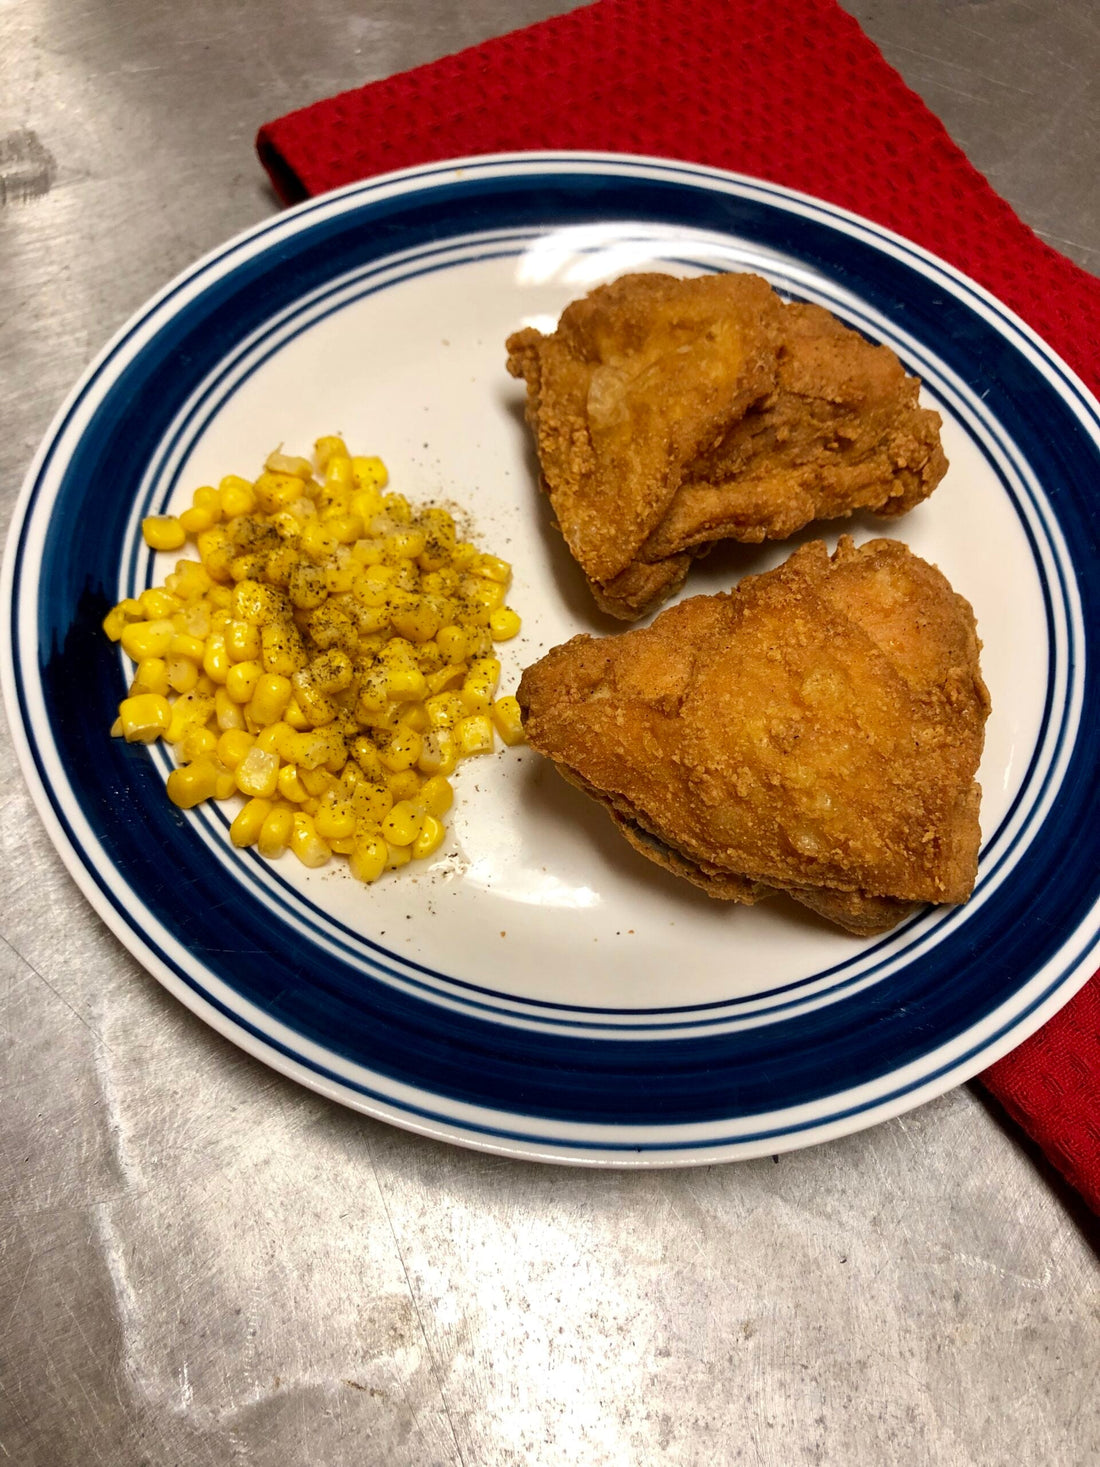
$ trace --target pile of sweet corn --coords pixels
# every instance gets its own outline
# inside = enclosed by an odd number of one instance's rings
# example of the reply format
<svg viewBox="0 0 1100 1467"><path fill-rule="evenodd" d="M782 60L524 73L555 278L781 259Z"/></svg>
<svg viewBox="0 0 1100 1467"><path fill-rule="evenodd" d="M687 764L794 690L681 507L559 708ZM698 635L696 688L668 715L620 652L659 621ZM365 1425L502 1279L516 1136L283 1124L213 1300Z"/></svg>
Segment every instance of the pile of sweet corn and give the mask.
<svg viewBox="0 0 1100 1467"><path fill-rule="evenodd" d="M255 482L232 475L195 491L189 510L143 520L144 541L157 552L181 549L193 538L199 559L181 559L162 585L116 605L102 626L137 665L112 733L131 742L169 742L179 762L166 781L169 798L178 806L245 797L229 829L232 841L274 859L288 849L310 868L344 855L354 876L367 883L439 848L453 794L448 778L460 759L490 753L497 735L509 746L524 742L518 704L513 696L496 697L500 668L491 646L518 633L521 619L504 602L512 571L508 563L459 539L451 514L438 506L414 510L400 494L387 493L388 471L377 457L353 457L339 437L319 439L312 461L273 452Z"/></svg>

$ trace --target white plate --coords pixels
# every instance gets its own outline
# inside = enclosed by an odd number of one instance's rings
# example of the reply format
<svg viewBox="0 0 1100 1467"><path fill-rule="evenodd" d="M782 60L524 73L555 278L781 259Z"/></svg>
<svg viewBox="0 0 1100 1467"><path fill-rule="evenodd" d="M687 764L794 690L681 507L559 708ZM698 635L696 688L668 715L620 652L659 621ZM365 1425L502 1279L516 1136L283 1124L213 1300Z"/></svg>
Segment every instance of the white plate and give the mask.
<svg viewBox="0 0 1100 1467"><path fill-rule="evenodd" d="M211 1024L285 1073L366 1112L431 1135L510 1154L603 1164L671 1164L777 1152L877 1122L964 1080L1016 1044L1076 990L1096 965L1098 872L1093 825L1082 818L1096 784L1095 702L1097 406L1065 366L1001 305L953 270L872 224L776 187L687 165L589 155L478 158L401 173L307 203L233 241L173 283L122 330L72 393L35 461L16 515L5 565L5 689L24 767L51 835L96 909L152 973ZM394 488L415 500L456 500L470 510L475 534L517 568L510 600L525 618L522 637L504 647L504 683L547 648L582 629L613 630L595 611L538 495L519 385L504 372L503 338L523 323L549 327L567 302L602 280L641 269L761 271L784 293L819 302L899 354L943 416L950 473L932 498L900 522L848 521L858 540L890 532L937 565L976 608L993 708L982 769L984 846L977 888L967 907L926 911L879 940L849 938L781 899L750 909L716 903L634 854L601 813L528 749L463 765L448 843L425 867L364 888L336 868L308 873L289 856L272 865L230 846L222 807L180 814L164 798L167 755L107 739L126 672L98 625L109 605L164 576L140 539L141 516L188 502L192 488L232 471L252 476L275 444L298 453L327 431L387 460ZM789 545L722 550L691 575L686 592L710 591L785 559Z"/></svg>

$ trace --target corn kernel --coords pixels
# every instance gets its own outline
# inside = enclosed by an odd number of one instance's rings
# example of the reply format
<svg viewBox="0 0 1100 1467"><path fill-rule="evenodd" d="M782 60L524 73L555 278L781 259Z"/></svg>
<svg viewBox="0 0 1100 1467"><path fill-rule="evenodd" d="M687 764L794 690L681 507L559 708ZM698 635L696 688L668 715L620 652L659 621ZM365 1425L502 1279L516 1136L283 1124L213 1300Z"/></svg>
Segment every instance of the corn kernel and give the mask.
<svg viewBox="0 0 1100 1467"><path fill-rule="evenodd" d="M516 636L521 628L521 620L517 613L506 605L501 606L490 612L489 627L493 640L498 642L508 640Z"/></svg>
<svg viewBox="0 0 1100 1467"><path fill-rule="evenodd" d="M305 481L312 480L313 467L309 460L303 457L286 455L279 450L275 450L268 455L264 465L265 470L273 473L294 475Z"/></svg>
<svg viewBox="0 0 1100 1467"><path fill-rule="evenodd" d="M413 768L395 773L388 774L386 778L386 786L395 803L405 800L414 800L418 797L422 782L418 773Z"/></svg>
<svg viewBox="0 0 1100 1467"><path fill-rule="evenodd" d="M253 746L236 767L235 778L237 788L246 796L269 799L276 794L280 761L277 755Z"/></svg>
<svg viewBox="0 0 1100 1467"><path fill-rule="evenodd" d="M151 548L158 551L170 551L181 547L186 543L187 533L178 518L169 515L145 517L142 522L142 532L145 543Z"/></svg>
<svg viewBox="0 0 1100 1467"><path fill-rule="evenodd" d="M412 844L412 854L415 859L425 859L436 851L442 842L445 834L445 828L440 820L431 814L425 816L421 829Z"/></svg>
<svg viewBox="0 0 1100 1467"><path fill-rule="evenodd" d="M260 630L261 656L265 672L289 678L306 666L307 654L300 634L294 623L281 621L267 624Z"/></svg>
<svg viewBox="0 0 1100 1467"><path fill-rule="evenodd" d="M294 804L301 804L310 798L309 792L302 782L301 772L297 766L292 763L286 763L280 768L277 781L277 788L280 796Z"/></svg>
<svg viewBox="0 0 1100 1467"><path fill-rule="evenodd" d="M245 704L249 702L258 683L265 673L262 663L258 661L237 662L229 667L225 683L226 692L236 703Z"/></svg>
<svg viewBox="0 0 1100 1467"><path fill-rule="evenodd" d="M216 684L225 685L230 665L229 657L224 633L213 632L207 637L202 654L202 670Z"/></svg>
<svg viewBox="0 0 1100 1467"><path fill-rule="evenodd" d="M235 846L243 848L252 846L258 842L264 823L272 811L272 804L268 799L252 798L245 804L230 825L230 839Z"/></svg>
<svg viewBox="0 0 1100 1467"><path fill-rule="evenodd" d="M357 840L349 856L349 867L354 877L359 881L369 884L378 879L386 867L388 849L385 840L378 836Z"/></svg>
<svg viewBox="0 0 1100 1467"><path fill-rule="evenodd" d="M217 511L208 506L194 505L181 513L179 517L179 523L187 534L196 536L212 528L220 522L220 505Z"/></svg>
<svg viewBox="0 0 1100 1467"><path fill-rule="evenodd" d="M149 657L141 660L138 664L129 690L132 697L142 693L166 695L170 689L168 669L165 659L157 657Z"/></svg>
<svg viewBox="0 0 1100 1467"><path fill-rule="evenodd" d="M230 661L236 662L259 660L262 650L261 629L243 620L231 619L225 628L224 635L226 651Z"/></svg>
<svg viewBox="0 0 1100 1467"><path fill-rule="evenodd" d="M314 459L318 469L323 474L326 470L332 457L350 458L349 452L343 438L338 435L327 435L316 439L314 446Z"/></svg>
<svg viewBox="0 0 1100 1467"><path fill-rule="evenodd" d="M388 471L382 459L376 456L356 456L351 459L354 482L360 490L373 489L379 490L385 487L389 480Z"/></svg>
<svg viewBox="0 0 1100 1467"><path fill-rule="evenodd" d="M243 730L245 725L242 707L231 698L223 686L217 686L214 695L214 717L219 730Z"/></svg>
<svg viewBox="0 0 1100 1467"><path fill-rule="evenodd" d="M413 701L422 702L428 695L428 686L424 676L416 666L405 666L397 665L390 668L387 683L388 698L394 701Z"/></svg>
<svg viewBox="0 0 1100 1467"><path fill-rule="evenodd" d="M124 699L119 706L119 716L122 727L122 733L127 742L152 743L166 732L171 720L171 708L166 698L159 694L150 692Z"/></svg>
<svg viewBox="0 0 1100 1467"><path fill-rule="evenodd" d="M245 712L257 723L265 727L280 721L292 694L293 688L289 678L276 674L265 674L257 680Z"/></svg>
<svg viewBox="0 0 1100 1467"><path fill-rule="evenodd" d="M385 869L390 870L400 869L411 861L412 857L411 847L406 846L388 845L385 865Z"/></svg>
<svg viewBox="0 0 1100 1467"><path fill-rule="evenodd" d="M276 473L265 470L254 483L253 488L257 507L266 514L272 514L286 508L302 495L303 481L297 474Z"/></svg>
<svg viewBox="0 0 1100 1467"><path fill-rule="evenodd" d="M455 744L459 757L470 757L492 752L494 745L494 730L490 719L485 713L473 713L459 720L454 729Z"/></svg>
<svg viewBox="0 0 1100 1467"><path fill-rule="evenodd" d="M321 798L321 805L315 817L315 827L319 835L326 840L341 839L354 835L356 821L350 797L340 795L333 789L329 789Z"/></svg>
<svg viewBox="0 0 1100 1467"><path fill-rule="evenodd" d="M126 598L112 609L103 620L103 629L111 640L115 642L120 640L123 630L132 622L145 620L145 616L140 604L136 599Z"/></svg>
<svg viewBox="0 0 1100 1467"><path fill-rule="evenodd" d="M356 785L351 795L352 808L358 825L368 825L379 827L382 820L393 806L394 802L393 795L385 785L380 782L365 781Z"/></svg>
<svg viewBox="0 0 1100 1467"><path fill-rule="evenodd" d="M417 762L417 767L422 773L432 776L446 776L454 771L457 761L457 753L454 738L449 728L432 728L422 736L421 752Z"/></svg>
<svg viewBox="0 0 1100 1467"><path fill-rule="evenodd" d="M239 515L252 513L256 505L256 496L251 482L239 476L229 475L221 479L218 486L222 513L225 518L233 518Z"/></svg>
<svg viewBox="0 0 1100 1467"><path fill-rule="evenodd" d="M434 728L452 729L459 719L465 716L466 708L460 696L453 692L434 694L426 700L424 705L428 716L430 726Z"/></svg>
<svg viewBox="0 0 1100 1467"><path fill-rule="evenodd" d="M215 751L219 760L230 770L235 770L254 744L254 737L242 728L227 729L218 736Z"/></svg>
<svg viewBox="0 0 1100 1467"><path fill-rule="evenodd" d="M520 707L516 698L512 695L506 695L494 701L491 711L492 722L504 743L509 746L516 746L526 742Z"/></svg>
<svg viewBox="0 0 1100 1467"><path fill-rule="evenodd" d="M421 755L422 743L421 735L411 728L399 727L380 743L379 756L384 767L394 774L414 767Z"/></svg>
<svg viewBox="0 0 1100 1467"><path fill-rule="evenodd" d="M231 580L229 566L234 554L233 547L224 525L216 525L197 534L196 541L202 565L214 582L225 583Z"/></svg>
<svg viewBox="0 0 1100 1467"><path fill-rule="evenodd" d="M396 803L381 821L381 832L389 845L408 846L414 842L423 827L426 817L425 813L411 802L404 800Z"/></svg>
<svg viewBox="0 0 1100 1467"><path fill-rule="evenodd" d="M147 657L165 657L176 632L170 620L158 619L130 622L122 630L120 639L124 652L137 663Z"/></svg>
<svg viewBox="0 0 1100 1467"><path fill-rule="evenodd" d="M140 593L139 603L148 620L155 621L170 618L180 610L180 601L165 589L159 588L149 588Z"/></svg>
<svg viewBox="0 0 1100 1467"><path fill-rule="evenodd" d="M418 800L430 815L441 818L452 805L454 796L452 787L447 779L438 775L426 780L419 791Z"/></svg>
<svg viewBox="0 0 1100 1467"><path fill-rule="evenodd" d="M168 797L177 807L188 809L213 797L217 784L217 771L213 761L205 758L173 770L168 777L166 786Z"/></svg>
<svg viewBox="0 0 1100 1467"><path fill-rule="evenodd" d="M261 627L271 622L284 619L288 612L288 604L285 597L275 588L253 579L245 579L237 583L233 596L233 609L235 618L247 622L256 627Z"/></svg>
<svg viewBox="0 0 1100 1467"><path fill-rule="evenodd" d="M176 744L182 740L189 728L196 725L203 726L208 722L214 710L214 697L203 695L197 690L177 697L172 707L170 723L163 736L166 742Z"/></svg>
<svg viewBox="0 0 1100 1467"><path fill-rule="evenodd" d="M293 813L289 847L293 854L308 868L317 868L327 863L331 858L331 850L317 832L312 817L300 811Z"/></svg>
<svg viewBox="0 0 1100 1467"><path fill-rule="evenodd" d="M462 663L467 655L467 637L463 627L454 624L450 624L440 628L436 636L436 641L443 655L445 663L451 664Z"/></svg>
<svg viewBox="0 0 1100 1467"><path fill-rule="evenodd" d="M260 854L269 859L274 859L283 853L288 847L293 830L294 812L285 805L274 805L265 819L258 838L257 845Z"/></svg>
<svg viewBox="0 0 1100 1467"><path fill-rule="evenodd" d="M170 654L165 663L170 688L177 693L186 693L195 689L198 683L199 671L195 663L189 659L175 654Z"/></svg>

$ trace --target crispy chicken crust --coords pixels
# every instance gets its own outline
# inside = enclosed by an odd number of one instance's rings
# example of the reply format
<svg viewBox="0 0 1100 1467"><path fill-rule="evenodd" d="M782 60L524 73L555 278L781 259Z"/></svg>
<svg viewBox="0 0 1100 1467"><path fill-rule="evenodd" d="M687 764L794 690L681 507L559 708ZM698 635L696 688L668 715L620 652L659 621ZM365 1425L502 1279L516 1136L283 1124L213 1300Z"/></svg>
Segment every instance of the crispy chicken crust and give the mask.
<svg viewBox="0 0 1100 1467"><path fill-rule="evenodd" d="M644 855L722 899L751 903L780 890L860 936L889 929L919 903L962 903L973 889L980 839L978 769L990 699L980 674L974 615L941 574L897 541L879 539L858 548L845 536L831 559L823 542L808 543L773 572L745 579L733 592L689 599L663 612L650 627L599 640L583 634L556 648L525 672L518 691L528 741L606 808L627 839Z"/></svg>
<svg viewBox="0 0 1100 1467"><path fill-rule="evenodd" d="M745 273L687 279L640 273L601 287L567 307L551 336L528 328L508 338L508 370L527 383L527 418L534 434L543 482L567 543L604 611L632 620L673 593L687 573L691 558L723 538L748 542L786 538L812 521L868 509L887 516L903 513L932 492L948 468L939 440L940 416L918 405L919 385L887 347L873 345L818 306L783 302L761 277Z"/></svg>

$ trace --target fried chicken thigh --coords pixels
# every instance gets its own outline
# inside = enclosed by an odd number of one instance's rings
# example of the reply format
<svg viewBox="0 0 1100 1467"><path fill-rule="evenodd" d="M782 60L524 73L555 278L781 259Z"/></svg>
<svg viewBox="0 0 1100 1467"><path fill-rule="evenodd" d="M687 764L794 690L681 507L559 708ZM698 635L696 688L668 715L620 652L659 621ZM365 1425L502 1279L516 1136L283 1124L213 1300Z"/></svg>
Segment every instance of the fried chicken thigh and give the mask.
<svg viewBox="0 0 1100 1467"><path fill-rule="evenodd" d="M973 888L980 839L978 769L989 703L978 662L979 645L971 609L936 570L894 540L875 540L857 549L846 536L831 559L822 541L806 545L773 572L746 579L731 593L691 598L662 613L650 627L607 638L574 637L527 670L517 690L529 742L607 809L621 831L641 853L721 899L752 903L781 890L855 934L886 931L920 903L962 903Z"/></svg>
<svg viewBox="0 0 1100 1467"><path fill-rule="evenodd" d="M527 417L534 433L543 481L565 539L603 610L628 620L640 615L679 588L694 557L722 538L749 542L786 538L815 519L845 516L862 507L887 516L902 513L930 494L946 471L937 414L918 405L919 386L887 347L873 345L818 306L782 302L762 278L744 273L683 280L658 273L627 276L569 305L549 337L529 328L508 339L508 371L527 381Z"/></svg>

